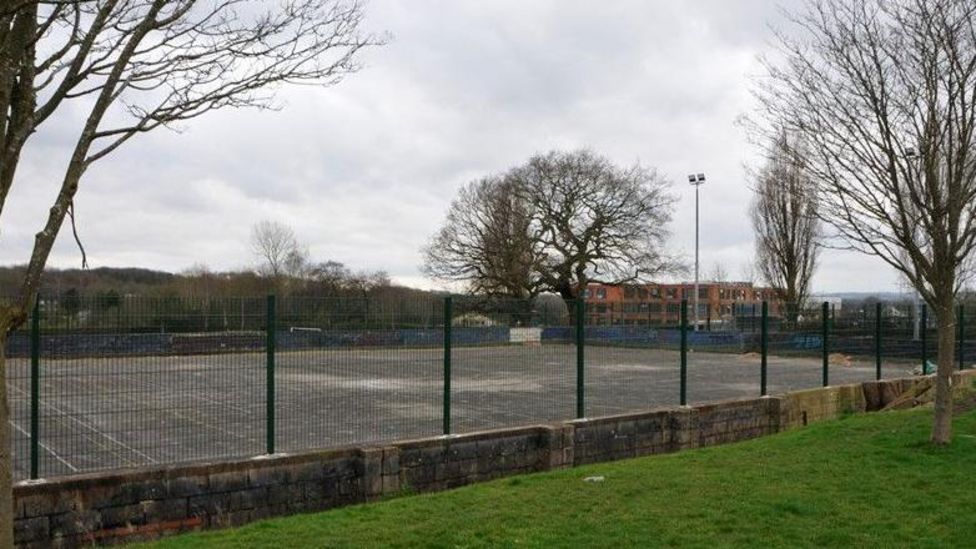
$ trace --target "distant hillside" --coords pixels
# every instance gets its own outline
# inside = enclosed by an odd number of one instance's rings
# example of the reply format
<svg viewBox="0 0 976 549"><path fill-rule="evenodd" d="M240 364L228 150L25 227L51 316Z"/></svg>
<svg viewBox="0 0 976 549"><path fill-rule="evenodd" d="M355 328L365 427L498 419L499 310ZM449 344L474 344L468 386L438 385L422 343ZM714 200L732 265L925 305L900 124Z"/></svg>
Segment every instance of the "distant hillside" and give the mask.
<svg viewBox="0 0 976 549"><path fill-rule="evenodd" d="M875 299L884 302L897 302L906 300L912 298L909 294L897 292L831 292L821 293L817 292L816 296L839 298L846 301L862 301L868 299Z"/></svg>
<svg viewBox="0 0 976 549"><path fill-rule="evenodd" d="M133 293L140 294L152 289L157 289L172 283L176 280L177 276L171 273L141 268L123 268L101 267L89 270L75 269L47 269L42 278L41 293L59 295L71 288L82 293L94 293L111 290L121 293ZM0 294L11 295L18 290L24 269L23 265L11 267L0 267Z"/></svg>

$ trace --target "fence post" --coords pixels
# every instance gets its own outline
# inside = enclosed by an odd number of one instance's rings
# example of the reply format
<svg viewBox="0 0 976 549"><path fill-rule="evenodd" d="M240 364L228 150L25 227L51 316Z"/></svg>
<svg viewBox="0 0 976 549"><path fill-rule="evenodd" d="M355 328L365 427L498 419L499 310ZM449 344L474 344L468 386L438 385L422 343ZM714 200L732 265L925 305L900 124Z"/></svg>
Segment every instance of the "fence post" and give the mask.
<svg viewBox="0 0 976 549"><path fill-rule="evenodd" d="M882 376L882 357L881 353L882 345L882 305L879 301L876 305L875 346L876 372L876 380L881 380Z"/></svg>
<svg viewBox="0 0 976 549"><path fill-rule="evenodd" d="M453 311L452 296L446 296L444 302L443 340L443 435L451 435L451 379L452 329Z"/></svg>
<svg viewBox="0 0 976 549"><path fill-rule="evenodd" d="M822 305L822 385L826 388L829 384L829 340L831 312L829 303L825 301Z"/></svg>
<svg viewBox="0 0 976 549"><path fill-rule="evenodd" d="M752 333L756 333L756 304L752 302L751 310L752 314L751 315L751 329Z"/></svg>
<svg viewBox="0 0 976 549"><path fill-rule="evenodd" d="M680 405L684 407L687 403L687 351L688 347L687 338L688 303L687 299L682 299L680 307L680 400Z"/></svg>
<svg viewBox="0 0 976 549"><path fill-rule="evenodd" d="M958 323L959 327L958 348L958 367L960 371L965 369L964 362L965 327L965 322L964 305L960 304L958 307Z"/></svg>
<svg viewBox="0 0 976 549"><path fill-rule="evenodd" d="M578 297L576 303L575 312L576 338L576 348L577 352L576 363L576 417L579 419L585 417L585 380L584 376L585 354L585 325L584 321L585 313L585 303L582 297Z"/></svg>
<svg viewBox="0 0 976 549"><path fill-rule="evenodd" d="M36 296L31 318L30 335L31 378L30 395L30 479L35 480L39 478L39 402L40 388L39 369L40 339L39 308L40 297Z"/></svg>
<svg viewBox="0 0 976 549"><path fill-rule="evenodd" d="M266 447L267 454L275 454L275 369L276 335L277 328L276 321L276 296L271 294L267 296L266 323L266 338L266 350L267 354L266 363Z"/></svg>
<svg viewBox="0 0 976 549"><path fill-rule="evenodd" d="M768 342L768 304L764 299L761 309L761 332L760 336L761 356L761 396L767 396L767 388L768 374L767 370L768 364L767 358Z"/></svg>
<svg viewBox="0 0 976 549"><path fill-rule="evenodd" d="M921 325L920 329L921 343L922 375L928 375L927 346L927 304L922 302L921 309Z"/></svg>

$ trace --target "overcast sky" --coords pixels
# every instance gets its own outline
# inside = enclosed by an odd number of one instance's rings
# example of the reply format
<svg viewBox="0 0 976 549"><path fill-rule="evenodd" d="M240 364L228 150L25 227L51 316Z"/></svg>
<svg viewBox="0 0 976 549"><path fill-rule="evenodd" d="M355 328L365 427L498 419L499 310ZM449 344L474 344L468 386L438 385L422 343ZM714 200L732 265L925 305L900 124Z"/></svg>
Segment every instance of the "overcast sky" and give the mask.
<svg viewBox="0 0 976 549"><path fill-rule="evenodd" d="M686 182L687 173L703 171L701 256L704 274L720 262L732 277L739 277L754 255L747 212L750 196L744 166L756 162L756 152L734 120L751 111L750 79L761 72L756 56L768 49L779 15L775 2L759 0L549 1L372 0L367 7L369 30L391 32L392 42L365 55L365 69L332 88L285 89L278 94L279 112L224 111L193 122L181 133L162 131L139 138L93 168L85 178L77 200L78 222L92 266L139 266L177 272L200 262L214 269L243 269L253 262L247 243L252 224L266 218L291 225L317 260L336 259L355 269L385 270L401 284L433 287L419 272L420 248L438 227L457 188L472 179L516 165L539 151L589 147L624 165L637 161L656 168L671 181L679 198L669 246L690 260L694 251L694 191ZM0 264L24 263L51 201L76 130L68 114L33 138L2 221ZM879 260L849 253L825 252L813 286L816 291L897 291L897 277ZM80 257L65 227L49 264L60 267L80 266Z"/></svg>

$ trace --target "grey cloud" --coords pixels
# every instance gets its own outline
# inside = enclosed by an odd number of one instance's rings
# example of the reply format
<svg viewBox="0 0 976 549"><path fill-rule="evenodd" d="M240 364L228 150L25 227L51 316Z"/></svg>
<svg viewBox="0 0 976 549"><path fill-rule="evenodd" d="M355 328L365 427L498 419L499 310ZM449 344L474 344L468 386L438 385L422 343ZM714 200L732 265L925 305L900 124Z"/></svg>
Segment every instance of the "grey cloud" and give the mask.
<svg viewBox="0 0 976 549"><path fill-rule="evenodd" d="M439 224L454 193L465 181L518 164L537 151L589 146L624 164L640 161L671 179L681 200L674 215L672 248L690 258L693 251L693 193L684 182L686 173L703 170L710 177L702 195L702 263L706 270L718 260L733 274L752 257L752 237L746 214L749 196L742 164L757 160L734 119L751 108L748 74L758 72L756 57L769 41L768 22L779 17L774 3L758 0L614 1L372 1L368 8L370 28L390 30L395 38L389 46L368 53L364 70L331 89L287 89L278 95L279 112L227 111L194 122L181 133L161 132L142 137L96 167L83 184L78 202L81 229L94 265L138 265L177 271L202 261L214 268L239 268L250 262L247 240L251 224L266 217L290 224L318 259L339 259L354 268L386 269L399 281L429 285L418 272L419 249ZM71 113L36 137L2 227L0 262L23 262L58 181L58 158L65 158L75 129ZM880 270L876 260L846 254L832 257L815 281L820 289L875 289L879 283L866 275ZM78 254L66 232L56 245L52 265L78 265Z"/></svg>

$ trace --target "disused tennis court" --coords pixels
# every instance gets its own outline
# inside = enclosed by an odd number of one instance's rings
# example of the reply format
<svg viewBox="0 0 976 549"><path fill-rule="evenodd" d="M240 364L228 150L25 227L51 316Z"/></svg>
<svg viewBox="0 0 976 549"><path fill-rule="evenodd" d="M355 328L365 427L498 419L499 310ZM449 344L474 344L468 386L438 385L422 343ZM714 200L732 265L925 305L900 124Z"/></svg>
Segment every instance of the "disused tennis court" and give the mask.
<svg viewBox="0 0 976 549"><path fill-rule="evenodd" d="M268 378L264 352L180 356L61 360L44 359L39 388L39 475L45 477L88 471L262 455L267 451ZM319 349L277 353L274 375L274 450L287 453L335 446L437 435L442 433L444 370L442 350L433 347L421 349L366 348L351 350ZM573 418L576 412L576 349L572 344L548 343L534 346L516 345L454 348L452 355L451 423L453 433ZM679 395L679 352L662 349L592 346L586 348L585 411L589 417L678 404ZM759 395L760 356L693 352L689 354L688 399L692 404ZM30 394L29 362L20 358L8 361L15 479L26 479L29 470ZM774 394L821 385L821 362L817 357L769 357L768 367L769 393ZM875 378L873 362L831 365L831 384L844 384ZM885 365L885 378L907 373L909 365Z"/></svg>

